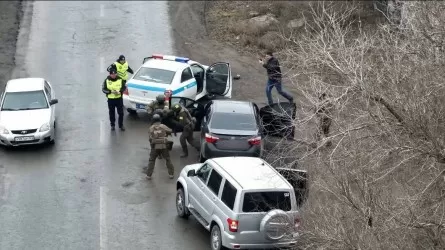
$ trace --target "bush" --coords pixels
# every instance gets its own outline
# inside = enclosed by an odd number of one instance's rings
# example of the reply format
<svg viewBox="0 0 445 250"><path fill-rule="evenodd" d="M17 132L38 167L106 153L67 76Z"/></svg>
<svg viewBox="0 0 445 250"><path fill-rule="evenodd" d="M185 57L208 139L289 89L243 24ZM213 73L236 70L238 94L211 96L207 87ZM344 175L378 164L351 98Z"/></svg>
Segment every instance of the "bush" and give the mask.
<svg viewBox="0 0 445 250"><path fill-rule="evenodd" d="M311 195L303 214L305 230L301 242L302 248L325 249L445 249L444 221L445 211L444 193L445 187L445 111L443 104L445 100L443 48L442 44L445 24L445 4L441 2L404 2L399 21L388 16L388 23L372 30L364 28L363 20L356 14L361 5L346 3L340 9L338 3L319 2L312 5L304 33L300 34L298 39L288 38L289 47L282 52L287 68L293 68L298 74L307 78L308 82L299 82L300 91L313 108L302 109L295 123L308 142L302 147L300 142L291 148L301 147L300 164L309 171L313 179ZM322 93L326 93L327 100L334 108L329 117L332 121L331 130L328 137L308 136L308 121L317 120L314 110L318 110L326 102L319 99ZM314 145L310 149L305 145ZM329 141L332 145L327 147Z"/></svg>

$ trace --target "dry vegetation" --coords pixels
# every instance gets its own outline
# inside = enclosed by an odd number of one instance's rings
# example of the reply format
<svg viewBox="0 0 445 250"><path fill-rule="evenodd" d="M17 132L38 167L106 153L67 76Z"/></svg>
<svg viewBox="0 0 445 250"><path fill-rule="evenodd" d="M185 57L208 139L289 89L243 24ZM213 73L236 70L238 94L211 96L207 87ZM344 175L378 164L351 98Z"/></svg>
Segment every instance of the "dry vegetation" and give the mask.
<svg viewBox="0 0 445 250"><path fill-rule="evenodd" d="M237 46L241 50L255 53L259 50L271 49L278 50L285 48L287 44L286 40L282 38L281 33L288 33L298 34L302 28L300 24L304 19L310 17L310 1L213 1L208 4L208 10L206 14L206 22L208 27L208 31L211 37L219 40L228 42ZM360 8L357 7L353 15L359 15L362 20L366 20L369 25L381 22L382 18L381 14L374 11L369 11L374 9L372 2L360 2ZM253 25L248 22L249 19L265 15L270 15L275 18L277 22L273 22L269 25ZM297 26L291 29L288 25L292 20L296 21ZM340 3L336 8L342 8Z"/></svg>
<svg viewBox="0 0 445 250"><path fill-rule="evenodd" d="M279 144L284 146L273 152L275 161L280 161L276 155L298 154L300 166L308 170L311 177L310 197L303 210L304 228L301 248L314 249L445 249L445 105L445 78L443 54L445 33L445 4L441 2L404 2L401 23L381 22L370 23L369 18L362 18L363 4L355 3L306 2L305 9L297 14L305 17L305 22L298 32L290 34L283 30L285 45L280 53L282 59L294 74L291 78L306 79L297 86L307 102L299 111L298 118L295 122L301 136L296 142ZM329 115L332 120L330 135L317 140L317 118L313 108L321 105L319 95L326 93L335 110ZM242 26L234 26L231 33L253 34L258 38L266 31L237 30ZM219 10L221 15L236 20L237 10ZM215 34L222 30L214 30Z"/></svg>

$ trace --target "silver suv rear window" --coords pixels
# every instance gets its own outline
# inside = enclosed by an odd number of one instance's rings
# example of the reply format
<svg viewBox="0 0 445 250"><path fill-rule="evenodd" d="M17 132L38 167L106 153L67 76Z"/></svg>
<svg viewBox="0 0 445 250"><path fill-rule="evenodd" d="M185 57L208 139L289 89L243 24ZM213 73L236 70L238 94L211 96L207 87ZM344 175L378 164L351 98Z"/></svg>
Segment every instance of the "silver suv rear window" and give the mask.
<svg viewBox="0 0 445 250"><path fill-rule="evenodd" d="M246 213L253 212L268 212L274 209L279 209L285 211L291 211L291 199L290 192L284 191L275 191L273 192L247 192L244 194L244 198L243 202L242 211Z"/></svg>

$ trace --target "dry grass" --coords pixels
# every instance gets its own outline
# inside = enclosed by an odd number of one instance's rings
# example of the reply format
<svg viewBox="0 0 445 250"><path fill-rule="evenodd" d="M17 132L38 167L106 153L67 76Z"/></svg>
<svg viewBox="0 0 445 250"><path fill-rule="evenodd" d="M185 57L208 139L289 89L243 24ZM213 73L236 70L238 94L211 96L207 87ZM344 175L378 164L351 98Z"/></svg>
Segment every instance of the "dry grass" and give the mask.
<svg viewBox="0 0 445 250"><path fill-rule="evenodd" d="M368 6L362 3L346 4L327 2L318 2L305 11L306 21L303 29L288 36L279 57L286 67L292 69L288 76L290 80L298 79L299 90L305 98L306 104L298 109L298 117L295 122L300 139L296 142L280 143L265 157L273 164L279 166L295 164L288 154L297 155L300 167L307 169L311 178L311 195L304 209L304 233L300 243L302 248L309 249L445 249L445 130L443 103L445 99L444 49L445 5L439 2L406 2L400 25L384 23L367 13ZM252 50L260 50L259 38L274 29L245 31L239 27L228 29L227 23L236 23L244 18L237 8L214 35L224 35L228 41L233 41L235 36L244 37ZM327 93L335 111L330 115L333 124L329 136L320 140L313 135L317 129L317 118L313 108L321 105L318 95ZM293 13L286 8L269 6L265 1L258 9L265 8L274 14ZM286 18L279 16L282 25ZM333 145L326 147L329 140Z"/></svg>
<svg viewBox="0 0 445 250"><path fill-rule="evenodd" d="M310 17L310 1L215 1L208 4L209 8L206 14L206 18L209 34L212 38L230 43L243 50L247 49L251 52L263 51L269 49L278 51L288 46L284 37L303 31L300 29L292 30L287 27L289 21L306 17ZM351 18L360 18L371 28L382 21L381 14L372 11L368 11L372 8L372 3L362 2L361 6ZM249 24L245 21L253 17L252 13L258 13L254 16L259 16L271 14L277 19L279 23L266 27L260 27ZM341 2L337 8L342 8Z"/></svg>

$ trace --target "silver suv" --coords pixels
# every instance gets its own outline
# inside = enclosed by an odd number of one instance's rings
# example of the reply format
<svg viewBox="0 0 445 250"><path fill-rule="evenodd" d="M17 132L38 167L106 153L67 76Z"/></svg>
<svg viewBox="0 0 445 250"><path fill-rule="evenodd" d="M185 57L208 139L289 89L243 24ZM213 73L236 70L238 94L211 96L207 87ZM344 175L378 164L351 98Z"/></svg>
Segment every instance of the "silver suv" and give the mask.
<svg viewBox="0 0 445 250"><path fill-rule="evenodd" d="M299 233L300 218L298 209L307 196L306 171L291 169L276 169L260 158L252 157L222 157L210 159L203 163L188 165L183 168L177 181L177 189L176 204L178 215L187 219L191 213L205 228L211 232L211 249L218 250L226 247L230 249L289 247L296 244Z"/></svg>

